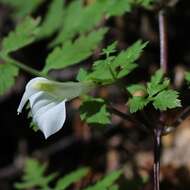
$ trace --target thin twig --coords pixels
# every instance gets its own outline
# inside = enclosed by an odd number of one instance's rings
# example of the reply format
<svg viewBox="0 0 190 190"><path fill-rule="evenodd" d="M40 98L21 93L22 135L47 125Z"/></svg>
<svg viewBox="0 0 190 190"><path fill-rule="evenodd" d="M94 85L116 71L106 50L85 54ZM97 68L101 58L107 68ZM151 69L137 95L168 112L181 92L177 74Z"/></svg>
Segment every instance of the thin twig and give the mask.
<svg viewBox="0 0 190 190"><path fill-rule="evenodd" d="M127 113L124 113L113 107L113 106L110 105L106 107L108 108L108 109L111 113L116 115L127 121L129 121L134 123L138 126L140 127L145 131L149 133L150 133L150 132L145 124L144 124L132 115Z"/></svg>
<svg viewBox="0 0 190 190"><path fill-rule="evenodd" d="M168 39L167 24L165 12L165 10L161 9L163 10L160 10L158 14L159 16L159 26L160 42L160 65L164 73L167 73L168 69Z"/></svg>

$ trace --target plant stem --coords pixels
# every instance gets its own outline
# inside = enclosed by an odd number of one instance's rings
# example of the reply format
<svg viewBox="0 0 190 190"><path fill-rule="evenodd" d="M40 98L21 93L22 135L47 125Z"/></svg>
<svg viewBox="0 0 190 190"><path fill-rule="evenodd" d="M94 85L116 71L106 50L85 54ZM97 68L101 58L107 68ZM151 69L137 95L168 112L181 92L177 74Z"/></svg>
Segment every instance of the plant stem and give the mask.
<svg viewBox="0 0 190 190"><path fill-rule="evenodd" d="M164 8L158 11L159 22L159 26L160 44L160 66L164 73L166 74L168 70L168 39L167 24L165 12ZM154 129L153 135L154 141L154 190L160 190L160 157L161 141L162 129L160 126L156 126Z"/></svg>
<svg viewBox="0 0 190 190"><path fill-rule="evenodd" d="M154 190L160 190L160 159L161 143L161 136L162 130L158 127L154 129L154 137L153 135L154 141Z"/></svg>
<svg viewBox="0 0 190 190"><path fill-rule="evenodd" d="M11 59L10 62L12 64L25 71L28 73L38 77L43 77L47 78L47 75L44 74L39 71L32 68L17 61Z"/></svg>
<svg viewBox="0 0 190 190"><path fill-rule="evenodd" d="M165 10L161 9L163 10L160 10L158 14L159 18L159 26L160 42L160 65L164 73L167 73L168 69L168 39L167 24L165 12Z"/></svg>
<svg viewBox="0 0 190 190"><path fill-rule="evenodd" d="M10 63L10 64L14 65L19 68L27 72L28 73L38 77L43 77L48 78L47 75L44 74L39 71L32 68L26 65L25 65L22 63L11 58L6 55L0 54L0 58L6 62Z"/></svg>

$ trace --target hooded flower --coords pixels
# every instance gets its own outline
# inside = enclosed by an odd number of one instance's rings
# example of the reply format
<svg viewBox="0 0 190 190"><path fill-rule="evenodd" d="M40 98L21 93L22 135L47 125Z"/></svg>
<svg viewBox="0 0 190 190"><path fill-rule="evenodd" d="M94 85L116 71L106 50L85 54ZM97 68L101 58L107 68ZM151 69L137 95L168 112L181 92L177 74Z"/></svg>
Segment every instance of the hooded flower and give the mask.
<svg viewBox="0 0 190 190"><path fill-rule="evenodd" d="M47 78L38 77L29 81L26 86L25 91L22 98L17 110L18 114L21 113L24 106L29 99L33 121L39 128L44 134L45 138L47 138L51 135L55 133L62 128L66 118L66 108L65 106L66 102L83 94L87 93L93 86L93 84L89 82L57 82L46 79Z"/></svg>

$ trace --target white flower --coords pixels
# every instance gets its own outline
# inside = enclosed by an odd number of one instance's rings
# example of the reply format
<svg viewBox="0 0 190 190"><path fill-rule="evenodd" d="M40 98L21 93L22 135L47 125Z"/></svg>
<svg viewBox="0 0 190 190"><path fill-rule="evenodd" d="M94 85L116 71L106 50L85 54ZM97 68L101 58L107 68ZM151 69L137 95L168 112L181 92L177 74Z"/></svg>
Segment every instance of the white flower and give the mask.
<svg viewBox="0 0 190 190"><path fill-rule="evenodd" d="M42 77L38 77L29 81L27 85L19 106L17 110L18 114L21 113L24 106L29 99L32 114L33 122L36 123L39 128L44 134L45 138L47 138L51 135L55 133L62 128L66 118L66 106L65 108L66 101L70 100L79 96L82 94L86 93L93 87L93 83L83 82L66 82L64 83L52 81Z"/></svg>

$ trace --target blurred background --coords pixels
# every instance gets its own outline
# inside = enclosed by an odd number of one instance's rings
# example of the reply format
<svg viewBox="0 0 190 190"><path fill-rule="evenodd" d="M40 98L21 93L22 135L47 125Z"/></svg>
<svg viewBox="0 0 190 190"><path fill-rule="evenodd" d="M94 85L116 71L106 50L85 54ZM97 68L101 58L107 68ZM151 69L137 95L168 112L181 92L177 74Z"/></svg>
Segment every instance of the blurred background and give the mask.
<svg viewBox="0 0 190 190"><path fill-rule="evenodd" d="M49 166L47 172L57 171L64 174L81 166L89 166L92 170L88 177L71 189L80 189L83 184L92 182L102 176L105 172L109 172L119 168L124 168L124 176L119 182L121 189L128 189L132 190L143 189L147 190L152 189L153 143L152 137L142 129L132 123L125 121L114 115L112 117L112 124L106 127L90 126L81 121L78 111L78 107L81 101L77 99L68 103L66 124L58 133L45 140L42 133L33 131L30 127L30 119L27 119L27 111L18 116L16 111L26 84L32 76L20 70L20 74L16 79L15 85L3 95L0 98L0 189L5 190L12 190L14 182L19 181L22 174L25 159L28 157L33 157L43 162L47 162ZM104 25L111 27L103 43L108 44L116 39L120 49L126 48L131 44L138 39L150 41L139 61L139 68L129 76L125 83L131 83L149 80L150 74L157 68L159 68L159 40L157 16L154 11L150 11L143 8L134 8L133 12L118 17L114 17L104 21ZM190 29L189 25L190 21L190 0L180 0L176 6L168 9L167 13L169 40L169 76L172 78L173 86L178 89L183 93L184 97L183 103L187 106L189 103L189 98L190 92L183 80L185 70L189 70L190 54ZM189 189L190 185L190 118L187 117L174 132L170 135L163 137L162 142L161 169L161 189L173 190L184 189ZM39 70L43 68L45 58L49 52L47 46L52 37L38 41L14 53L14 58L21 61L27 65ZM0 3L0 41L15 27L16 22L13 16L14 8L7 4L5 0ZM87 67L98 55L99 49L90 58L79 65L57 72L52 72L51 75L55 78L62 81L73 80L80 67ZM105 98L109 98L120 111L126 111L123 98L115 86L102 88L96 93ZM33 17L41 16L43 17L50 2L45 0L32 13ZM175 117L174 113L171 117Z"/></svg>

